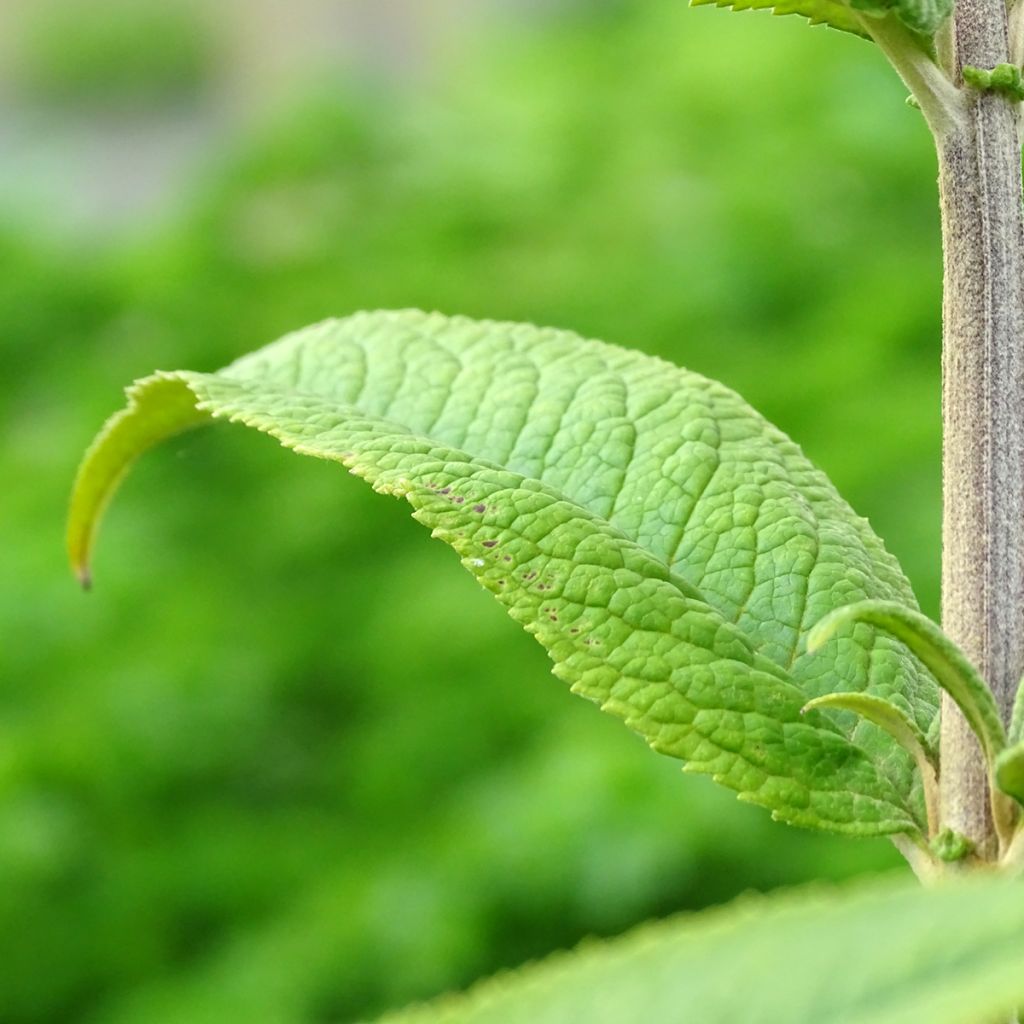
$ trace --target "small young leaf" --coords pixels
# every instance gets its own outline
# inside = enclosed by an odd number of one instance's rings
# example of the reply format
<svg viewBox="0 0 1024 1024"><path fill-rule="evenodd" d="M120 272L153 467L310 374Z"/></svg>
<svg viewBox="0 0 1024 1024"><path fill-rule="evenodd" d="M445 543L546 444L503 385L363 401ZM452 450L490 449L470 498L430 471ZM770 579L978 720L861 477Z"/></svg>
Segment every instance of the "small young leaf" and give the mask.
<svg viewBox="0 0 1024 1024"><path fill-rule="evenodd" d="M885 631L903 642L927 667L960 708L972 729L978 737L990 765L994 765L996 758L1006 743L1006 735L991 691L962 651L931 621L919 613L898 604L879 601L866 601L838 609L816 625L811 631L807 649L815 652L846 626L859 623L868 624Z"/></svg>
<svg viewBox="0 0 1024 1024"><path fill-rule="evenodd" d="M831 708L850 711L860 715L884 729L903 747L917 759L921 759L935 767L937 766L937 753L928 748L928 742L924 734L914 722L896 706L885 700L863 693L835 693L824 695L809 702L802 708L802 713L821 708Z"/></svg>
<svg viewBox="0 0 1024 1024"><path fill-rule="evenodd" d="M802 710L804 714L813 710L830 708L849 711L859 715L883 729L913 757L918 768L924 788L928 820L929 833L933 833L938 826L937 782L938 754L934 749L930 749L927 738L920 728L901 710L889 701L865 693L834 693L824 695L807 703Z"/></svg>
<svg viewBox="0 0 1024 1024"><path fill-rule="evenodd" d="M671 1024L727 1024L755 1020L760 1024L962 1024L1008 1020L1024 999L1024 885L993 876L955 881L929 890L886 882L837 890L815 889L740 900L726 908L649 925L615 941L586 943L577 950L485 981L464 996L450 996L385 1017L381 1024L622 1024L639 1020Z"/></svg>
<svg viewBox="0 0 1024 1024"><path fill-rule="evenodd" d="M297 452L342 463L381 491L407 498L416 518L459 552L466 567L549 652L559 677L640 732L655 749L679 758L789 822L858 834L914 832L925 819L909 756L874 726L801 718L805 701L830 690L866 692L894 702L924 731L937 713L936 686L899 645L877 632L837 644L828 663L806 655L806 625L841 603L876 597L913 603L909 585L864 520L857 518L793 444L723 386L647 357L563 332L410 313L361 314L295 333L215 374L157 374L129 390L129 409L112 419L84 460L72 504L68 539L73 562L84 574L99 514L126 466L142 449L203 417L230 419L269 433Z"/></svg>

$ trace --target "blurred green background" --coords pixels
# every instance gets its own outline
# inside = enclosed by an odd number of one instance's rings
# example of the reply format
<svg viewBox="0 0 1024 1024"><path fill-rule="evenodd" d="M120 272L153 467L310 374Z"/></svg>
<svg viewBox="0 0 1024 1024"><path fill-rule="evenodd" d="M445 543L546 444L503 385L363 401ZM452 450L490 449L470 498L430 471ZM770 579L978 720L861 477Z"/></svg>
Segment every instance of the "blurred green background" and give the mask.
<svg viewBox="0 0 1024 1024"><path fill-rule="evenodd" d="M213 4L10 0L0 13L0 361L4 371L0 575L0 1023L5 1024L313 1024L354 1020L643 919L727 899L739 892L897 865L887 843L832 839L779 826L703 778L692 778L551 678L543 652L482 595L451 553L410 522L405 506L373 495L345 474L230 427L189 436L144 459L104 527L93 594L77 591L62 561L63 512L78 456L130 380L158 368L212 369L292 328L360 308L412 306L557 325L662 355L727 382L799 441L902 560L928 613L938 612L940 246L930 139L896 78L870 44L788 18L687 9L682 0L435 0L318 0Z"/></svg>

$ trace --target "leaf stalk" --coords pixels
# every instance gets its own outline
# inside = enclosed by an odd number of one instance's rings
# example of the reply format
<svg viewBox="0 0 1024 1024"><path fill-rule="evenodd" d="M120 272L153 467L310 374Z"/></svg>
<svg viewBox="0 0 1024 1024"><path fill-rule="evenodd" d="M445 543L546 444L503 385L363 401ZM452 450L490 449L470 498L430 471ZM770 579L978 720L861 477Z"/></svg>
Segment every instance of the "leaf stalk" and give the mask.
<svg viewBox="0 0 1024 1024"><path fill-rule="evenodd" d="M880 18L860 13L859 20L865 31L878 46L898 73L922 112L935 138L942 138L962 127L967 118L967 106L963 94L953 83L941 64L941 45L939 49L940 64L935 61L922 47L921 41L893 14Z"/></svg>

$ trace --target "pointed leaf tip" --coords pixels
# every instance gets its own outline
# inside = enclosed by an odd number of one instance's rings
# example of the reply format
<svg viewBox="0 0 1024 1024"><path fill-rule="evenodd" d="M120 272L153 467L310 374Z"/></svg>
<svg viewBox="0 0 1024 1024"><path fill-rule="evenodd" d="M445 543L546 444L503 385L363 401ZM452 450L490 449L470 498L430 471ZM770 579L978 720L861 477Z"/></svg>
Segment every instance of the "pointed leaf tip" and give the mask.
<svg viewBox="0 0 1024 1024"><path fill-rule="evenodd" d="M196 400L181 375L158 373L135 383L127 392L129 400L127 408L109 418L83 457L72 491L66 539L68 555L72 570L85 591L92 586L90 563L98 529L111 498L135 460L144 452L160 442L207 421L209 416L196 408Z"/></svg>

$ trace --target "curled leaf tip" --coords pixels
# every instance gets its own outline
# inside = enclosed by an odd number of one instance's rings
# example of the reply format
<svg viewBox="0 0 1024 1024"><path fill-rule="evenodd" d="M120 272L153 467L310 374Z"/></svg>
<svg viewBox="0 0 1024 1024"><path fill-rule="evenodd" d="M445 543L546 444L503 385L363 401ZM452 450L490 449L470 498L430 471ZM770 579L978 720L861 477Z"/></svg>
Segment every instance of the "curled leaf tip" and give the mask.
<svg viewBox="0 0 1024 1024"><path fill-rule="evenodd" d="M75 574L78 581L83 592L87 592L91 591L93 584L91 569L88 565L75 566Z"/></svg>

